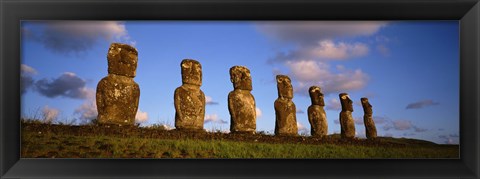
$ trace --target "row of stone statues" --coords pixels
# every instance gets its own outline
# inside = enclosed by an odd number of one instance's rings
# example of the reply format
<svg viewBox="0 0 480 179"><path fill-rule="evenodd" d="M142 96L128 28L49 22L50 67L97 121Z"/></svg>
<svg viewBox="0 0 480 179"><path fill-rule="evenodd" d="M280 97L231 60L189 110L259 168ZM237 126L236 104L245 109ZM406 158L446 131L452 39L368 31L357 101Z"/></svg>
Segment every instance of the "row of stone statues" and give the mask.
<svg viewBox="0 0 480 179"><path fill-rule="evenodd" d="M112 43L107 54L108 66L108 75L99 82L97 86L96 98L98 113L97 122L129 125L133 125L138 106L140 93L139 85L133 79L136 73L138 58L138 53L136 49L126 44ZM205 95L200 88L202 84L202 68L200 62L190 59L186 59L181 62L182 85L174 91L175 121L175 129L180 130L203 130L205 111ZM252 80L249 69L243 66L233 66L230 70L230 78L234 88L228 95L228 107L231 118L230 132L235 133L256 133L256 109L254 97L251 93L252 87ZM298 135L298 130L296 116L296 108L293 102L293 89L290 78L284 75L276 75L278 98L274 101L275 115L275 135ZM327 135L328 128L323 94L319 86L311 86L309 92L312 104L308 109L308 119L311 126L311 136L323 136ZM353 138L355 134L355 127L352 115L353 110L352 101L346 93L340 93L340 98L342 109L340 113L341 138ZM372 139L377 136L374 122L372 118L372 107L366 98L361 98L362 105L364 110L364 121L367 138Z"/></svg>

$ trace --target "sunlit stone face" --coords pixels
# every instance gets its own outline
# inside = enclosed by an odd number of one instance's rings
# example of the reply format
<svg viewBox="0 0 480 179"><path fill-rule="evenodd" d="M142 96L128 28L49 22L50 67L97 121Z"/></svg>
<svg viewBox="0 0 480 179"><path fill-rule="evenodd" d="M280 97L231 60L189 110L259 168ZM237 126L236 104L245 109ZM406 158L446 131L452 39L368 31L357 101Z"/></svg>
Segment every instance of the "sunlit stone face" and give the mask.
<svg viewBox="0 0 480 179"><path fill-rule="evenodd" d="M130 77L135 77L136 75L136 71L138 60L138 54L137 49L131 46L126 44L116 43L112 43L109 49L107 54L108 66L108 73L118 75Z"/></svg>
<svg viewBox="0 0 480 179"><path fill-rule="evenodd" d="M318 105L322 106L326 105L324 103L324 96L322 92L321 91L320 87L316 86L313 86L309 88L309 92L312 104L314 105Z"/></svg>
<svg viewBox="0 0 480 179"><path fill-rule="evenodd" d="M277 75L276 78L277 82L278 96L281 98L292 99L293 97L293 89L290 78L288 76L284 75Z"/></svg>
<svg viewBox="0 0 480 179"><path fill-rule="evenodd" d="M353 103L348 94L346 93L343 93L339 94L339 95L342 107L342 111L349 111L353 112Z"/></svg>
<svg viewBox="0 0 480 179"><path fill-rule="evenodd" d="M232 84L233 82L234 89L239 89L252 91L252 79L250 74L250 70L248 68L241 66L235 66L231 68L230 69L230 77Z"/></svg>
<svg viewBox="0 0 480 179"><path fill-rule="evenodd" d="M186 59L181 62L181 69L182 79L182 83L187 84L195 85L197 86L201 86L202 82L202 69L201 64L197 61L190 59Z"/></svg>
<svg viewBox="0 0 480 179"><path fill-rule="evenodd" d="M371 114L373 113L372 109L372 105L369 102L368 98L361 98L362 107L363 107L365 115L366 114Z"/></svg>

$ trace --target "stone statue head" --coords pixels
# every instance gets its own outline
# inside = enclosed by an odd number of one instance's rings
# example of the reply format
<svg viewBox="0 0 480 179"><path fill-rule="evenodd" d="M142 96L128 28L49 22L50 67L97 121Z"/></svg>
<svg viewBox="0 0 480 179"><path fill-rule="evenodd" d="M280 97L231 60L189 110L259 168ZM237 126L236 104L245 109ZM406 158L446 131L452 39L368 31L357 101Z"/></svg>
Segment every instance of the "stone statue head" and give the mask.
<svg viewBox="0 0 480 179"><path fill-rule="evenodd" d="M191 59L184 59L183 61L182 59L181 65L182 83L185 84L189 84L197 86L201 86L202 82L202 72L201 65L198 61Z"/></svg>
<svg viewBox="0 0 480 179"><path fill-rule="evenodd" d="M353 112L353 103L348 94L346 93L343 93L339 94L339 95L342 108L342 111L349 111Z"/></svg>
<svg viewBox="0 0 480 179"><path fill-rule="evenodd" d="M123 76L132 77L132 78L136 76L136 71L138 59L138 54L137 49L131 46L126 44L116 43L112 43L109 48L107 56L108 64L108 73L111 74L119 75Z"/></svg>
<svg viewBox="0 0 480 179"><path fill-rule="evenodd" d="M277 75L276 78L277 84L278 96L279 98L283 98L292 99L293 97L293 89L290 78L288 76L284 75Z"/></svg>
<svg viewBox="0 0 480 179"><path fill-rule="evenodd" d="M230 77L232 84L233 82L234 89L239 89L252 91L252 81L249 69L243 66L234 66L230 68Z"/></svg>
<svg viewBox="0 0 480 179"><path fill-rule="evenodd" d="M368 98L364 97L360 99L362 100L361 101L364 111L364 113L368 114L372 114L373 113L372 109L372 105L369 103Z"/></svg>
<svg viewBox="0 0 480 179"><path fill-rule="evenodd" d="M309 89L310 98L311 98L312 105L317 105L324 106L324 96L322 92L321 93L321 88L317 86L311 86Z"/></svg>

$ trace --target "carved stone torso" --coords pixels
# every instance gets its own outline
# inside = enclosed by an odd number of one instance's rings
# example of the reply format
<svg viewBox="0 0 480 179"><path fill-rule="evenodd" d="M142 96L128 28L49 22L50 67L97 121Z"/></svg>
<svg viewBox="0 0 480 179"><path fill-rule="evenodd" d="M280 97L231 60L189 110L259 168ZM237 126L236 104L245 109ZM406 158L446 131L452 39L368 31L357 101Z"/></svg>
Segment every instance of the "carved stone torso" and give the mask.
<svg viewBox="0 0 480 179"><path fill-rule="evenodd" d="M253 95L247 90L235 90L230 92L228 96L228 103L229 111L231 115L231 123L230 132L255 132L256 128L256 113L255 100Z"/></svg>
<svg viewBox="0 0 480 179"><path fill-rule="evenodd" d="M321 137L327 135L328 129L328 127L326 115L324 108L325 104L324 103L324 96L322 92L321 93L321 88L317 86L311 86L309 89L309 93L312 104L308 109L308 119L311 126L311 135L314 136Z"/></svg>
<svg viewBox="0 0 480 179"><path fill-rule="evenodd" d="M373 114L372 105L368 102L368 98L361 98L362 106L364 110L364 122L366 134L366 137L369 139L375 139L377 136L377 132L375 124L373 120Z"/></svg>
<svg viewBox="0 0 480 179"><path fill-rule="evenodd" d="M341 137L344 138L354 138L355 136L355 126L354 121L352 116L353 108L353 103L352 101L346 93L341 93L340 95L339 93L340 100L342 107L339 118L341 126Z"/></svg>
<svg viewBox="0 0 480 179"><path fill-rule="evenodd" d="M174 96L174 102L176 110L175 119L175 127L178 129L185 129L202 130L203 128L205 113L205 95L200 89L188 88L183 85L175 89Z"/></svg>
<svg viewBox="0 0 480 179"><path fill-rule="evenodd" d="M314 136L323 136L327 135L328 131L328 126L326 114L324 109L323 106L317 105L310 105L308 109L308 116L309 122L311 126L311 135Z"/></svg>
<svg viewBox="0 0 480 179"><path fill-rule="evenodd" d="M340 116L341 132L341 137L344 138L354 138L355 136L355 127L354 122L351 111L342 111L340 112Z"/></svg>
<svg viewBox="0 0 480 179"><path fill-rule="evenodd" d="M133 125L135 122L135 117L138 107L140 92L139 85L130 77L110 74L106 77L105 77L98 83L96 97L97 101L98 117L98 121L101 123L105 123L126 124Z"/></svg>
<svg viewBox="0 0 480 179"><path fill-rule="evenodd" d="M296 107L292 100L281 99L277 99L274 104L275 111L276 117L275 134L278 135L298 135L298 130L296 116Z"/></svg>

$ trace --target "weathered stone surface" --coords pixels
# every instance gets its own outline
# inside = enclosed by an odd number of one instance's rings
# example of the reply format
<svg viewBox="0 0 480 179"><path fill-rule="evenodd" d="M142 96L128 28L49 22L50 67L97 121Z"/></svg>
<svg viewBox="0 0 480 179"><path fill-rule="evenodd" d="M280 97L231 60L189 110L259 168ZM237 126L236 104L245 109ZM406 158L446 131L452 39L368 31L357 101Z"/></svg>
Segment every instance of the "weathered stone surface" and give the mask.
<svg viewBox="0 0 480 179"><path fill-rule="evenodd" d="M312 104L308 109L308 119L311 126L311 135L314 136L319 137L326 136L328 131L328 125L326 115L324 108L325 104L324 103L324 96L322 92L321 91L320 87L316 86L312 86L309 88L309 92Z"/></svg>
<svg viewBox="0 0 480 179"><path fill-rule="evenodd" d="M234 86L234 90L229 93L228 98L228 104L229 112L231 117L231 121L230 132L235 133L255 133L256 127L256 109L254 96L250 92L252 89L252 81L249 69L245 67L241 66L235 66L230 69L230 79Z"/></svg>
<svg viewBox="0 0 480 179"><path fill-rule="evenodd" d="M351 99L349 97L347 93L341 93L339 95L342 108L342 110L340 113L340 118L339 118L341 126L341 137L344 138L354 138L355 136L355 128L354 121L352 116L353 108L353 103Z"/></svg>
<svg viewBox="0 0 480 179"><path fill-rule="evenodd" d="M291 81L289 77L284 75L277 75L276 78L277 83L278 97L274 104L276 118L275 129L275 135L298 135L298 130L296 116L296 107L292 100L293 98L293 88L291 84Z"/></svg>
<svg viewBox="0 0 480 179"><path fill-rule="evenodd" d="M364 110L364 122L366 133L367 140L368 139L375 139L377 136L377 132L375 124L373 120L373 113L372 106L369 102L368 98L361 98L361 102Z"/></svg>
<svg viewBox="0 0 480 179"><path fill-rule="evenodd" d="M203 92L200 88L202 81L202 73L201 64L197 61L190 59L186 59L181 62L182 85L175 90L174 95L174 104L176 112L175 115L175 125L176 129L181 130L203 130L204 119L205 115L205 96Z"/></svg>
<svg viewBox="0 0 480 179"><path fill-rule="evenodd" d="M107 57L108 61L108 70L109 74L100 81L97 86L96 97L96 101L98 114L97 119L99 123L108 124L130 125L134 125L135 121L135 116L137 112L139 100L140 92L139 86L133 79L137 65L138 58L137 57L137 50L129 45L116 43L112 43L109 49Z"/></svg>
<svg viewBox="0 0 480 179"><path fill-rule="evenodd" d="M132 77L132 78L136 76L136 71L138 59L138 54L137 50L133 47L126 44L116 43L112 43L110 47L107 55L108 63L108 73L110 74L114 74L123 76Z"/></svg>

